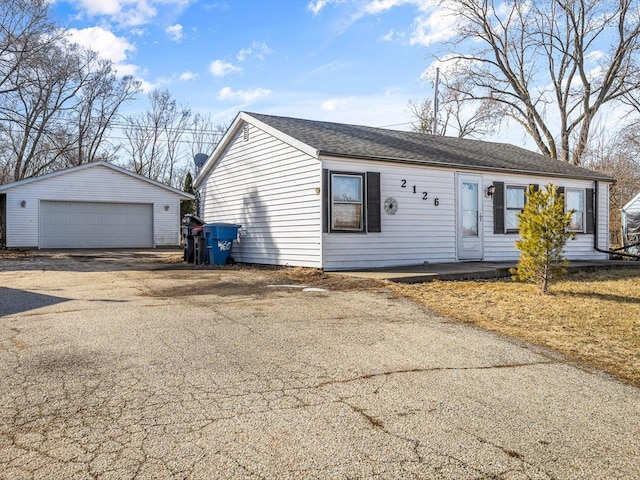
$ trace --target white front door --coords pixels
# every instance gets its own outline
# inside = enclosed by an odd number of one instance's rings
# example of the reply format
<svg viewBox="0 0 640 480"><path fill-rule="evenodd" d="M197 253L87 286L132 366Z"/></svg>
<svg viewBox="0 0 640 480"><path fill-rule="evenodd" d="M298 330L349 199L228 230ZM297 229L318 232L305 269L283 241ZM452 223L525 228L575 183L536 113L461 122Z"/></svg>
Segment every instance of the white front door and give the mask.
<svg viewBox="0 0 640 480"><path fill-rule="evenodd" d="M482 260L483 256L483 231L482 224L483 220L482 209L482 176L470 174L457 174L457 255L459 260Z"/></svg>

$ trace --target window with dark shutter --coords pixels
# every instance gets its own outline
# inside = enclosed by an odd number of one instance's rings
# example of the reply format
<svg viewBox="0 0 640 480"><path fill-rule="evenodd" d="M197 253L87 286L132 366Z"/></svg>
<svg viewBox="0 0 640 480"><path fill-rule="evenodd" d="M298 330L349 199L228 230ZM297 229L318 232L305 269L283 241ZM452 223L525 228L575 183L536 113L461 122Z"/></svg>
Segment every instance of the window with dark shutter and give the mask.
<svg viewBox="0 0 640 480"><path fill-rule="evenodd" d="M381 232L381 210L380 187L380 172L366 172L367 194L367 232Z"/></svg>
<svg viewBox="0 0 640 480"><path fill-rule="evenodd" d="M565 212L572 212L571 219L568 229L570 231L580 233L585 232L586 217L585 214L585 191L581 189L575 189L569 188L565 190L564 198L565 204Z"/></svg>
<svg viewBox="0 0 640 480"><path fill-rule="evenodd" d="M359 173L355 172L337 172L323 169L322 180L323 200L323 232L365 233L381 232L380 172Z"/></svg>
<svg viewBox="0 0 640 480"><path fill-rule="evenodd" d="M493 198L493 205L494 227L494 234L505 234L504 216L505 218L504 207L504 182L493 182L494 189Z"/></svg>
<svg viewBox="0 0 640 480"><path fill-rule="evenodd" d="M585 233L590 234L595 234L595 224L597 215L594 208L595 200L594 193L594 189L589 188L586 189L585 204L585 218L586 222L585 229Z"/></svg>
<svg viewBox="0 0 640 480"><path fill-rule="evenodd" d="M505 220L504 225L505 233L518 233L519 219L518 215L522 213L525 206L527 187L522 185L507 185L505 189Z"/></svg>
<svg viewBox="0 0 640 480"><path fill-rule="evenodd" d="M323 233L329 233L329 173L328 169L323 169L322 172L322 229Z"/></svg>

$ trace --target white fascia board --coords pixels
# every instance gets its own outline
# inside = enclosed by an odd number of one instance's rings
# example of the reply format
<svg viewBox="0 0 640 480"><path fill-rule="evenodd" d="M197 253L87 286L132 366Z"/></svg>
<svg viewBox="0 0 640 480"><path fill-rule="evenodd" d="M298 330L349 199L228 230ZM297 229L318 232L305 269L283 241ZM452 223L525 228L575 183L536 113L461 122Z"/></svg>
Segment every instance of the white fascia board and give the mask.
<svg viewBox="0 0 640 480"><path fill-rule="evenodd" d="M286 143L300 151L314 158L318 158L319 154L319 151L309 145L304 143L261 121L253 117L249 114L245 112L241 112L240 115L242 119L249 123L254 125L274 137Z"/></svg>
<svg viewBox="0 0 640 480"><path fill-rule="evenodd" d="M219 159L220 156L226 149L238 130L246 123L254 126L272 136L313 157L318 158L319 151L304 143L257 119L245 112L239 112L210 157L204 165L194 182L194 188L199 188L208 174Z"/></svg>
<svg viewBox="0 0 640 480"><path fill-rule="evenodd" d="M175 194L187 199L194 200L195 196L186 192L174 188L125 169L107 162L99 161L81 165L34 177L32 177L0 186L0 191L9 190L13 188L66 174L86 169L100 166L105 167L145 182L160 188L170 191Z"/></svg>
<svg viewBox="0 0 640 480"><path fill-rule="evenodd" d="M622 211L625 211L631 207L635 202L640 201L640 194L639 192L636 196L621 208Z"/></svg>

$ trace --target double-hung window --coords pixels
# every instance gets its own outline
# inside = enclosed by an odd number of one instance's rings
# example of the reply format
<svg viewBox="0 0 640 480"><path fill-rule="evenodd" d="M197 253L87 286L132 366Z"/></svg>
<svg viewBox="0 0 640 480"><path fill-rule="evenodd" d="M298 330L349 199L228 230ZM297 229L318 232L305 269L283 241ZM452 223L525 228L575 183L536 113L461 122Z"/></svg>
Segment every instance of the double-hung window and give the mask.
<svg viewBox="0 0 640 480"><path fill-rule="evenodd" d="M364 174L331 173L331 231L364 232Z"/></svg>
<svg viewBox="0 0 640 480"><path fill-rule="evenodd" d="M506 233L517 233L519 221L518 215L523 211L525 204L525 194L528 187L522 186L517 186L507 185L506 188L505 211L505 229Z"/></svg>
<svg viewBox="0 0 640 480"><path fill-rule="evenodd" d="M574 232L585 232L585 190L571 189L566 188L564 193L565 201L565 210L568 212L573 211L570 223L568 230Z"/></svg>

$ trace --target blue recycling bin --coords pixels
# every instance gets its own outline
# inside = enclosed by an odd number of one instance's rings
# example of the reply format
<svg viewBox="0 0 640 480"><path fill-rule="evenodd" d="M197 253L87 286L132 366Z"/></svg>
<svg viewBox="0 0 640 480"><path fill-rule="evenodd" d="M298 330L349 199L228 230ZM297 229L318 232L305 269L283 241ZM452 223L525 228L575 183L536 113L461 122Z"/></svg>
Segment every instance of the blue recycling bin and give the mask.
<svg viewBox="0 0 640 480"><path fill-rule="evenodd" d="M242 226L228 223L212 223L202 225L205 238L207 253L207 263L214 265L225 265L231 255L232 249L232 241L237 239L238 230Z"/></svg>

